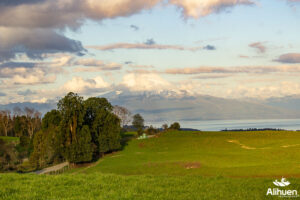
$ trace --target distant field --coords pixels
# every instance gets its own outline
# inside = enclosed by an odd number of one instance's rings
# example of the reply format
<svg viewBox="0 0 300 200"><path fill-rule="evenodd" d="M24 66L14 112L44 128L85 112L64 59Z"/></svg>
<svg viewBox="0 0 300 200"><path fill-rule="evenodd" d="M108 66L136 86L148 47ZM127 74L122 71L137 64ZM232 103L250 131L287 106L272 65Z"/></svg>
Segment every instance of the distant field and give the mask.
<svg viewBox="0 0 300 200"><path fill-rule="evenodd" d="M17 137L12 137L4 136L0 136L0 139L4 141L11 142L19 142L19 138Z"/></svg>
<svg viewBox="0 0 300 200"><path fill-rule="evenodd" d="M163 133L160 137L143 140L134 140L130 141L123 151L113 154L102 159L98 165L82 170L86 173L93 173L97 172L118 174L125 175L192 175L215 176L244 177L266 177L283 176L292 177L300 175L300 132L276 131L251 132L178 132Z"/></svg>
<svg viewBox="0 0 300 200"><path fill-rule="evenodd" d="M300 136L300 132L276 131L254 132L182 132L175 131L166 133L154 138L143 140L130 140L122 151L108 155L88 167L73 169L62 175L36 175L4 174L0 175L0 199L107 199L171 199L244 199L273 199L266 195L267 189L274 186L272 181L285 177L292 183L284 189L300 190Z"/></svg>

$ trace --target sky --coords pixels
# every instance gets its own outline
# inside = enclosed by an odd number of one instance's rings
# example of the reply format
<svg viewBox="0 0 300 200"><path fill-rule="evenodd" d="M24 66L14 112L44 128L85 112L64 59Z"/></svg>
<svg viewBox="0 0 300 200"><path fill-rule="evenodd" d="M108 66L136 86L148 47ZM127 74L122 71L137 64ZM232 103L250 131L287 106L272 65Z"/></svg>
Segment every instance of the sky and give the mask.
<svg viewBox="0 0 300 200"><path fill-rule="evenodd" d="M112 0L1 0L0 5L0 104L19 102L37 102L42 103L59 98L71 91L84 96L98 96L112 91L153 92L172 91L179 95L208 95L225 98L244 98L265 99L273 97L281 97L300 94L300 0Z"/></svg>

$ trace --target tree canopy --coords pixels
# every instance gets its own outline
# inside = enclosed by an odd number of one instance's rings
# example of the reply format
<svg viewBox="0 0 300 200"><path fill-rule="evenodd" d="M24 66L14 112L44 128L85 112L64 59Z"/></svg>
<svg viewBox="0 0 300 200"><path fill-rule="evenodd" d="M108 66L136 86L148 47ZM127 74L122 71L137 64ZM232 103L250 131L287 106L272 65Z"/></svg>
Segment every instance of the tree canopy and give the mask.
<svg viewBox="0 0 300 200"><path fill-rule="evenodd" d="M144 121L143 117L139 114L135 114L133 117L133 120L132 125L137 129L138 133L138 134L142 134L142 133L144 126Z"/></svg>
<svg viewBox="0 0 300 200"><path fill-rule="evenodd" d="M31 162L34 163L37 168L43 166L45 163L54 162L61 159L74 163L89 162L105 153L120 149L120 120L113 112L113 106L104 98L91 97L86 100L77 94L70 92L57 103L57 110L52 110L45 115L42 121L42 130L36 134L34 141L34 151L31 158Z"/></svg>

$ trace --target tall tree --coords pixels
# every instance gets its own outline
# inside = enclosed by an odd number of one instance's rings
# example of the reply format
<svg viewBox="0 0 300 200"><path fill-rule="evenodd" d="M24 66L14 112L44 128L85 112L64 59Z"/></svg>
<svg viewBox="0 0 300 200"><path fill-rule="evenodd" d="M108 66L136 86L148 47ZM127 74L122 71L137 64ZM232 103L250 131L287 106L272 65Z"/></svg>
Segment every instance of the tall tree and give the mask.
<svg viewBox="0 0 300 200"><path fill-rule="evenodd" d="M44 130L48 130L46 129L51 128L58 127L59 126L62 119L60 112L57 110L54 109L49 112L47 112L43 118L42 123L42 129Z"/></svg>
<svg viewBox="0 0 300 200"><path fill-rule="evenodd" d="M104 98L99 98L93 97L88 99L84 103L86 112L85 115L85 122L90 128L92 137L92 141L94 145L94 156L97 157L99 153L102 154L109 151L115 150L120 148L120 121L118 117L112 113L113 108L111 104Z"/></svg>
<svg viewBox="0 0 300 200"><path fill-rule="evenodd" d="M73 142L71 146L71 149L69 157L69 161L73 163L87 162L92 160L93 151L91 143L91 137L90 132L88 126L84 125L81 130L78 132L76 142Z"/></svg>
<svg viewBox="0 0 300 200"><path fill-rule="evenodd" d="M60 111L62 119L60 124L63 132L64 132L66 141L65 145L68 146L72 144L72 142L77 140L76 136L77 136L78 129L80 130L83 123L84 117L83 97L81 97L74 93L70 92L62 99L58 102L58 110Z"/></svg>
<svg viewBox="0 0 300 200"><path fill-rule="evenodd" d="M4 129L4 136L8 136L8 132L10 117L10 113L12 113L8 110L2 110L4 111L0 111L2 118L1 120L3 129Z"/></svg>
<svg viewBox="0 0 300 200"><path fill-rule="evenodd" d="M142 132L144 127L144 121L143 117L139 114L135 114L133 117L133 121L132 124L137 130L139 135L143 133Z"/></svg>
<svg viewBox="0 0 300 200"><path fill-rule="evenodd" d="M60 123L61 135L62 143L64 147L64 155L67 160L74 163L90 161L91 159L90 153L93 152L88 149L88 146L91 146L91 139L90 132L87 126L83 126L84 121L85 111L83 102L83 98L74 93L70 92L62 99L58 103L58 109L62 118Z"/></svg>

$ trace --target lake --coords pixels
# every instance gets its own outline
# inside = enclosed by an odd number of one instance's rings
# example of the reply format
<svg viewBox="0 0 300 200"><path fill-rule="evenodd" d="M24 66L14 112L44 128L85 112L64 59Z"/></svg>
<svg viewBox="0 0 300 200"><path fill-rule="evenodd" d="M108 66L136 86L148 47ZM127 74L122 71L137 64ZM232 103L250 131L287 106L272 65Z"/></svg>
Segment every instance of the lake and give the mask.
<svg viewBox="0 0 300 200"><path fill-rule="evenodd" d="M262 128L272 128L290 130L300 130L300 119L258 119L260 120L254 119L256 120L213 120L191 121L179 121L179 124L180 122L182 128L189 128L198 129L204 131L218 131L226 129L240 129L257 128L261 129ZM158 127L162 127L160 126L164 123L152 123L153 126Z"/></svg>

